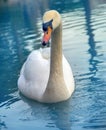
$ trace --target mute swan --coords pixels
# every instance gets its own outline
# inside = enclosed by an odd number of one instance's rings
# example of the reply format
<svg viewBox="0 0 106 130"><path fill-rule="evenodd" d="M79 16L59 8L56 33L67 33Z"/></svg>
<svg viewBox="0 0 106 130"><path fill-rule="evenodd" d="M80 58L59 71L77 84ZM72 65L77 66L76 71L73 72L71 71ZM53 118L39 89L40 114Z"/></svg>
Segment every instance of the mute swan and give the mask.
<svg viewBox="0 0 106 130"><path fill-rule="evenodd" d="M41 48L38 50L32 51L30 55L28 57L26 61L22 67L18 81L18 87L21 93L27 97L35 100L40 102L49 103L54 103L66 100L71 96L74 90L74 80L71 68L69 64L66 59L62 53L62 23L60 14L56 11L55 10L51 10L46 12L43 17L43 28L44 34L42 44L44 46L47 44L51 36L51 47L49 48Z"/></svg>

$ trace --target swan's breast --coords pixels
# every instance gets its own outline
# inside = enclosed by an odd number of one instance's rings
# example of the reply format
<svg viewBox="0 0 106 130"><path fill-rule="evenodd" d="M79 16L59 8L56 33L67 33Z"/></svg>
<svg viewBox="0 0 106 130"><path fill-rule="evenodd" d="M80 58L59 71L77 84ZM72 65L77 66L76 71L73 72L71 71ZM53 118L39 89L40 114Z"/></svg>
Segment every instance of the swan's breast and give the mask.
<svg viewBox="0 0 106 130"><path fill-rule="evenodd" d="M72 70L70 65L64 56L63 54L63 71L65 83L69 91L72 92L74 89L74 80Z"/></svg>
<svg viewBox="0 0 106 130"><path fill-rule="evenodd" d="M40 99L42 97L47 85L49 76L50 68L50 61L49 56L50 58L49 54L50 56L49 50L43 50L42 49L35 51L31 52L31 53L28 57L22 68L20 76L18 83L20 85L18 85L20 90L21 90L23 94L31 98L35 98Z"/></svg>

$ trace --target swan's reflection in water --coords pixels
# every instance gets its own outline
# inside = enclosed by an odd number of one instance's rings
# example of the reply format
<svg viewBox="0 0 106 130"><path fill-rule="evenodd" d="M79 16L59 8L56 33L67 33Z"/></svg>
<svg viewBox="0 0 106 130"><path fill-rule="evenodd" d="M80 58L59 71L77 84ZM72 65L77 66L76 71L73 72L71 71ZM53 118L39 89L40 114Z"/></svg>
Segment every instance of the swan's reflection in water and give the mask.
<svg viewBox="0 0 106 130"><path fill-rule="evenodd" d="M26 117L20 120L25 121L28 119L33 118L33 120L37 121L38 122L43 122L45 125L45 127L50 128L59 128L61 130L71 130L71 126L70 119L71 121L71 116L70 114L72 110L71 110L72 108L70 107L72 107L70 103L70 99L64 102L62 102L54 104L44 104L36 102L26 98L22 95L21 96L23 101L29 105L28 111L27 109L24 113L23 111L24 116L29 113L32 114L28 117L30 118Z"/></svg>

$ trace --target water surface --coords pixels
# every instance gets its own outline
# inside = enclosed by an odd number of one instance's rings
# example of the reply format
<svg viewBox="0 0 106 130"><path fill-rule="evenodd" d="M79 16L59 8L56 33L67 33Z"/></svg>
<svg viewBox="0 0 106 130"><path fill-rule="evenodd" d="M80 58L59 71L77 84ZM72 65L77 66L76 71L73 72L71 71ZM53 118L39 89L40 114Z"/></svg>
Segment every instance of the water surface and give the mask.
<svg viewBox="0 0 106 130"><path fill-rule="evenodd" d="M93 130L97 129L100 130L106 130L106 61L106 45L106 0L63 0L59 1L55 0L13 0L1 0L0 3L0 75L1 73L0 80L0 130L24 130L22 129L30 130L51 130ZM17 86L17 81L21 67L24 62L31 51L40 48L41 44L42 34L42 17L44 12L50 9L55 9L59 11L62 17L63 23L63 51L72 68L76 84L75 91L72 96L68 101L60 103L54 104L42 104L28 99L19 94Z"/></svg>

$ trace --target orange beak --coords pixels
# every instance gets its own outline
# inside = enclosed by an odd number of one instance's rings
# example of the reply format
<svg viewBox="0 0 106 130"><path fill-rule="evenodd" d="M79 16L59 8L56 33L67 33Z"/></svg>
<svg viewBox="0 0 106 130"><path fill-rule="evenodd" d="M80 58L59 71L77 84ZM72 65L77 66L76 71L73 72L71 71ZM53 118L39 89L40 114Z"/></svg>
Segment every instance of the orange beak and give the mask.
<svg viewBox="0 0 106 130"><path fill-rule="evenodd" d="M46 46L46 45L49 41L51 37L52 29L53 28L49 27L48 26L47 31L44 31L44 37L43 35L42 45L45 46Z"/></svg>

